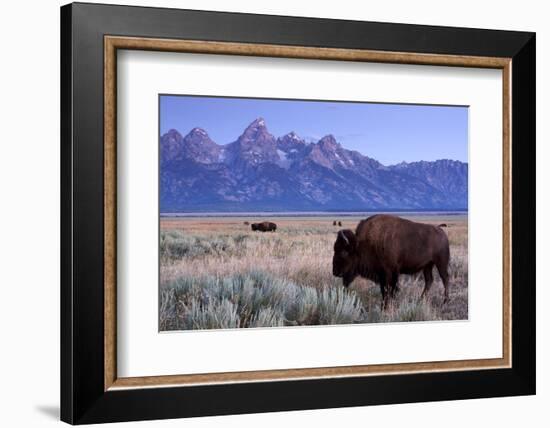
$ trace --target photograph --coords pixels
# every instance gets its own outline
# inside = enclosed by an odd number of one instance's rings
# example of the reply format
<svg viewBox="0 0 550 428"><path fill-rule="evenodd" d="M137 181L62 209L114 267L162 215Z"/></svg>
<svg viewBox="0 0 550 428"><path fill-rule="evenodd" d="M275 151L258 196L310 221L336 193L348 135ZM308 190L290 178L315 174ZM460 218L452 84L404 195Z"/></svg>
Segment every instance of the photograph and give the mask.
<svg viewBox="0 0 550 428"><path fill-rule="evenodd" d="M159 101L159 331L332 325L343 324L459 320L468 320L468 106L458 106L310 100L242 98L160 94Z"/></svg>

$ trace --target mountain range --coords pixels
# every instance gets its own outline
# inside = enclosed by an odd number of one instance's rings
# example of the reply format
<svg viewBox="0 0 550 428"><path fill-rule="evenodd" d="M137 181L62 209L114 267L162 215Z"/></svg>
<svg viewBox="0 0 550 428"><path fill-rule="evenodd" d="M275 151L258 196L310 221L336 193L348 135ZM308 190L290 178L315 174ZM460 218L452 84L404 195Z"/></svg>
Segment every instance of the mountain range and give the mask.
<svg viewBox="0 0 550 428"><path fill-rule="evenodd" d="M293 131L278 138L269 133L264 119L258 118L252 122L234 142L222 145L212 141L205 129L193 128L185 137L173 128L160 137L160 212L257 211L324 211L399 210L452 210L467 209L468 193L468 163L452 160L420 161L386 166L374 159L355 151L346 149L339 144L333 135L328 135L315 142L307 142Z"/></svg>

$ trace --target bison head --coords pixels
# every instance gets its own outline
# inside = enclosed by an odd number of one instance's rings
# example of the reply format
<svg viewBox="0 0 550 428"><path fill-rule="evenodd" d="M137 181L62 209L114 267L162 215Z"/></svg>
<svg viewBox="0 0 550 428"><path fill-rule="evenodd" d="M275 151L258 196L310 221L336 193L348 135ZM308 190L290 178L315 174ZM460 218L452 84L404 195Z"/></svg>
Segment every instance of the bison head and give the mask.
<svg viewBox="0 0 550 428"><path fill-rule="evenodd" d="M355 263L357 247L357 242L355 233L351 230L347 229L339 231L334 245L333 268L333 275L337 277L342 277L346 288L352 282L356 275L355 270Z"/></svg>
<svg viewBox="0 0 550 428"><path fill-rule="evenodd" d="M251 226L252 231L257 231L258 229L258 224L256 223L252 223Z"/></svg>

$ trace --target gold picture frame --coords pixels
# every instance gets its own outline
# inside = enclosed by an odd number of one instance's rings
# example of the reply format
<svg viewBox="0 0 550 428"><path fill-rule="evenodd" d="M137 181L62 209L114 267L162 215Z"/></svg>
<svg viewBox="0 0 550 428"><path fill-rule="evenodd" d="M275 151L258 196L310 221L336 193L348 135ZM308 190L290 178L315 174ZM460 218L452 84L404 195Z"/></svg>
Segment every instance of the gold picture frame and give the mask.
<svg viewBox="0 0 550 428"><path fill-rule="evenodd" d="M370 376L436 372L511 368L512 362L512 292L511 288L512 268L512 237L511 230L512 208L511 204L512 178L511 152L512 58L481 56L431 54L297 46L171 39L113 36L107 34L104 38L104 326L104 391L123 389L177 386L214 385L218 384ZM502 358L373 365L216 373L139 377L118 377L116 365L116 247L116 118L117 50L137 50L208 54L213 55L236 55L289 58L446 66L502 69L502 83L503 105L502 109L503 181L503 285Z"/></svg>

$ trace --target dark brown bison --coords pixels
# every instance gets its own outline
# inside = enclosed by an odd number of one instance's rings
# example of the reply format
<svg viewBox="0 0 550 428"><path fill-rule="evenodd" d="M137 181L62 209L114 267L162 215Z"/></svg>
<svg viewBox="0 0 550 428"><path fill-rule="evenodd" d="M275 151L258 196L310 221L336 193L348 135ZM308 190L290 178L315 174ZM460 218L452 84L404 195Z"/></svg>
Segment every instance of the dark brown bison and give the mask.
<svg viewBox="0 0 550 428"><path fill-rule="evenodd" d="M348 229L339 231L334 247L333 266L333 276L343 277L343 286L348 287L357 276L369 279L379 284L382 296L382 309L387 308L388 300L396 295L399 274L413 274L423 270L425 284L421 297L425 297L433 282L432 270L435 264L444 285L444 304L449 300L448 266L450 255L447 235L440 227L414 222L389 215L374 215L359 223L355 232Z"/></svg>
<svg viewBox="0 0 550 428"><path fill-rule="evenodd" d="M278 226L274 223L270 222L265 221L267 222L256 223L252 223L250 228L254 231L268 232L269 231L276 231L277 227Z"/></svg>
<svg viewBox="0 0 550 428"><path fill-rule="evenodd" d="M244 225L249 225L250 223L248 221L244 221Z"/></svg>
<svg viewBox="0 0 550 428"><path fill-rule="evenodd" d="M333 226L336 226L337 225L337 221L335 221L337 220L333 221Z"/></svg>
<svg viewBox="0 0 550 428"><path fill-rule="evenodd" d="M342 226L342 222L340 221L338 221L338 226L342 227L340 226Z"/></svg>

